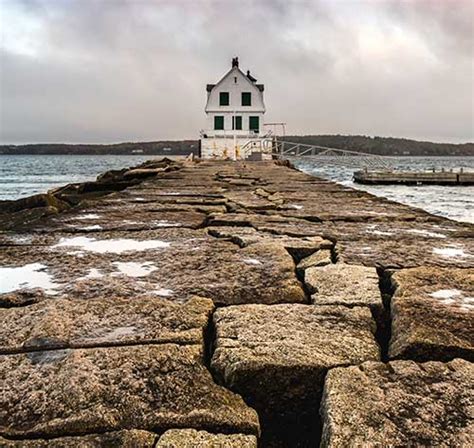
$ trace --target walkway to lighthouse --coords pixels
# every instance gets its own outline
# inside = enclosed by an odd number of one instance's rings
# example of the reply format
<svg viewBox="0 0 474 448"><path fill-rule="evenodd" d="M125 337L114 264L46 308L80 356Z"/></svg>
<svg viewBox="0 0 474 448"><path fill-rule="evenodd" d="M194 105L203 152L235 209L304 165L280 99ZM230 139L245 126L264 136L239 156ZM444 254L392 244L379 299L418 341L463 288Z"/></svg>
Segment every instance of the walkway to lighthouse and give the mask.
<svg viewBox="0 0 474 448"><path fill-rule="evenodd" d="M0 335L0 446L14 447L114 446L155 448L210 446L235 447L262 447L355 446L468 446L473 439L474 318L474 226L457 222L299 172L283 161L260 162L176 161L163 160L101 175L98 181L69 185L44 195L0 204L0 320L3 326Z"/></svg>

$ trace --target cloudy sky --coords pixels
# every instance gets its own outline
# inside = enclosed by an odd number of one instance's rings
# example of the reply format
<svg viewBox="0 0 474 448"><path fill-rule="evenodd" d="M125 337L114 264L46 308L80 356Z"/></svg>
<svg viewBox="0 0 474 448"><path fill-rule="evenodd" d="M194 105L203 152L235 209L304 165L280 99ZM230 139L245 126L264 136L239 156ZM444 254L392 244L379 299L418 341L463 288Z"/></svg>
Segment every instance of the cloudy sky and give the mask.
<svg viewBox="0 0 474 448"><path fill-rule="evenodd" d="M364 134L459 142L474 140L474 69L473 0L325 0L318 1L260 0L0 0L0 142L5 143L48 142L104 142L196 138L204 125L205 83L215 83L230 67L232 57L238 54L242 69L250 69L258 81L265 84L266 121L285 121L290 134Z"/></svg>

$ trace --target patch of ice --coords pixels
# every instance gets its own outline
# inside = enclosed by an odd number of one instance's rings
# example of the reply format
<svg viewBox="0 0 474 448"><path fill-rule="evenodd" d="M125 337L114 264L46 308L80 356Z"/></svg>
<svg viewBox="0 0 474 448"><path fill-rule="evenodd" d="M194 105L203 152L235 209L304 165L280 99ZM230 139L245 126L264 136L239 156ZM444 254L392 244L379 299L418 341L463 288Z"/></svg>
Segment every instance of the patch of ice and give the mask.
<svg viewBox="0 0 474 448"><path fill-rule="evenodd" d="M467 257L468 255L461 249L451 247L448 247L444 248L435 248L433 249L433 253L440 255L444 257Z"/></svg>
<svg viewBox="0 0 474 448"><path fill-rule="evenodd" d="M53 246L53 248L62 247L76 247L88 251L98 253L114 253L118 254L129 251L142 251L152 249L165 248L170 246L170 243L159 240L144 240L142 241L130 239L120 239L98 240L86 237L75 237L71 238L61 238L60 242Z"/></svg>
<svg viewBox="0 0 474 448"><path fill-rule="evenodd" d="M151 262L138 263L136 262L114 262L113 264L117 267L120 272L120 274L117 273L113 275L119 275L121 274L132 277L143 277L148 275L154 271L158 268Z"/></svg>
<svg viewBox="0 0 474 448"><path fill-rule="evenodd" d="M462 292L456 289L443 289L429 294L431 297L439 299L450 299L454 297L458 297L458 296L462 295Z"/></svg>
<svg viewBox="0 0 474 448"><path fill-rule="evenodd" d="M173 295L174 291L170 289L162 288L160 288L156 290L155 289L154 293L162 297L168 297L172 295Z"/></svg>
<svg viewBox="0 0 474 448"><path fill-rule="evenodd" d="M22 289L28 289L39 288L43 289L46 294L52 295L57 294L56 290L60 285L54 282L51 275L46 272L46 266L40 263L32 263L23 266L10 268L0 267L0 293L6 293Z"/></svg>
<svg viewBox="0 0 474 448"><path fill-rule="evenodd" d="M422 235L435 238L446 238L446 235L440 233L425 231L427 230L414 229L410 229L406 232L410 233Z"/></svg>
<svg viewBox="0 0 474 448"><path fill-rule="evenodd" d="M252 258L248 258L243 260L245 264L254 265L262 265L263 263L259 260Z"/></svg>
<svg viewBox="0 0 474 448"><path fill-rule="evenodd" d="M76 217L76 219L83 220L99 219L100 217L100 215L91 213L90 214L86 214Z"/></svg>

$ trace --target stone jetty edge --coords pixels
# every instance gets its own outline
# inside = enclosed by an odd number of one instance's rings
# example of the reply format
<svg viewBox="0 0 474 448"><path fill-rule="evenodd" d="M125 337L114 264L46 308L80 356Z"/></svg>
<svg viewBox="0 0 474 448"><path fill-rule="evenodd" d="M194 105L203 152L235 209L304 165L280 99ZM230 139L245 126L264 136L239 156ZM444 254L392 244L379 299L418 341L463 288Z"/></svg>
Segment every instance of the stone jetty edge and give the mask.
<svg viewBox="0 0 474 448"><path fill-rule="evenodd" d="M0 444L9 446L73 446L84 442L96 446L257 446L257 437L261 446L303 446L320 441L323 446L431 443L443 446L474 438L473 420L468 411L473 395L474 225L459 223L299 172L285 161L243 163L163 160L148 161L137 167L106 172L94 182L71 184L37 196L0 203L0 266L12 269L43 263L52 277L66 279L51 294L41 288L19 289L0 294L3 335L0 339L0 371L7 384L0 421ZM114 244L135 240L145 249L102 251L98 244L106 240ZM384 390L375 418L370 402ZM30 396L18 404L26 389ZM347 424L351 411L355 424Z"/></svg>

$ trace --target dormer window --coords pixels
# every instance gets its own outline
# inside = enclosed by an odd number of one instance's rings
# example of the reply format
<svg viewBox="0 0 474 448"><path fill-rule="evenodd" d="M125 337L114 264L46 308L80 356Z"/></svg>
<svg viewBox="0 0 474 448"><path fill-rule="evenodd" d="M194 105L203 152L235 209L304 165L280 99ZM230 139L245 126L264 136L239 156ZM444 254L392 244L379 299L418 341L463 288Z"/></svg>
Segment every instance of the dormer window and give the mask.
<svg viewBox="0 0 474 448"><path fill-rule="evenodd" d="M222 106L227 106L230 104L229 99L229 92L220 92L219 97L219 105Z"/></svg>
<svg viewBox="0 0 474 448"><path fill-rule="evenodd" d="M242 106L251 106L251 92L242 92L241 96L241 100Z"/></svg>

